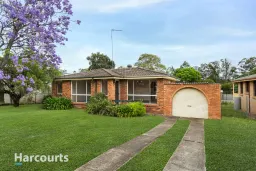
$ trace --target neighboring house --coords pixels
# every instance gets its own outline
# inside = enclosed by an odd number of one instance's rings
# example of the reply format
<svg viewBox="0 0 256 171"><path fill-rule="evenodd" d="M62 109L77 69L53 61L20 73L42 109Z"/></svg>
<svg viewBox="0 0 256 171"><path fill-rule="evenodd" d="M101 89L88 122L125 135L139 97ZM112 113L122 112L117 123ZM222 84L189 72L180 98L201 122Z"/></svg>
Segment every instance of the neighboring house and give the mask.
<svg viewBox="0 0 256 171"><path fill-rule="evenodd" d="M108 99L114 102L120 103L124 103L128 101L141 101L144 103L148 113L159 114L163 114L169 116L176 116L200 118L204 118L221 119L221 102L220 85L216 84L196 83L192 84L188 83L176 83L177 79L165 73L139 68L127 67L129 68L113 69L99 69L58 77L53 81L52 90L52 94L55 96L63 96L72 100L74 106L77 107L82 108L86 107L86 104L95 93L101 92L107 95Z"/></svg>
<svg viewBox="0 0 256 171"><path fill-rule="evenodd" d="M237 109L240 109L245 112L249 114L254 115L256 116L256 74L255 74L253 75L252 75L240 78L233 81L233 91L235 103L235 107L237 107Z"/></svg>

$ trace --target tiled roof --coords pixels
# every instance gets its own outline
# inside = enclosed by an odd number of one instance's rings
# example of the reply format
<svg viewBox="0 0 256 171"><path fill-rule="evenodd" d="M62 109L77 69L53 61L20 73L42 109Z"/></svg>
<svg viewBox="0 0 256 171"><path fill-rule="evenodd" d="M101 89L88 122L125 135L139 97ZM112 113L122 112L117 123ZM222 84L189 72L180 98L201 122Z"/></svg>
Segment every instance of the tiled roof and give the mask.
<svg viewBox="0 0 256 171"><path fill-rule="evenodd" d="M251 75L239 78L234 80L235 82L238 81L251 80L256 80L256 74L252 74L254 75Z"/></svg>
<svg viewBox="0 0 256 171"><path fill-rule="evenodd" d="M137 68L134 67L132 68L111 69L97 69L84 72L67 75L61 76L62 77L57 77L57 79L66 79L71 78L69 79L80 78L92 78L111 77L120 77L124 78L135 77L169 77L174 78L165 73L161 72L155 71L150 70L136 67Z"/></svg>

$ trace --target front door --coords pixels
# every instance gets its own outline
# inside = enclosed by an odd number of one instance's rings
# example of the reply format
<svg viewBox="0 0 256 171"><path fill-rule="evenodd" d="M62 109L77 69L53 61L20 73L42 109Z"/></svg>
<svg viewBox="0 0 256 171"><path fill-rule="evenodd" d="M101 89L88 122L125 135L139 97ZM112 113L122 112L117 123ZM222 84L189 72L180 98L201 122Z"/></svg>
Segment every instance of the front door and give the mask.
<svg viewBox="0 0 256 171"><path fill-rule="evenodd" d="M116 104L119 104L119 88L120 90L119 85L119 81L116 81L115 84L115 98Z"/></svg>

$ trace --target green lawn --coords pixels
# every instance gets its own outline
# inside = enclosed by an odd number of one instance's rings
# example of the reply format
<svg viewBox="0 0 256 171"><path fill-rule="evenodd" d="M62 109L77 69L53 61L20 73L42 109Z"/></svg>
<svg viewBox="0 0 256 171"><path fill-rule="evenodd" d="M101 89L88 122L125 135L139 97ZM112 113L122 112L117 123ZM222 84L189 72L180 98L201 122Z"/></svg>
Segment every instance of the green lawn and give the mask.
<svg viewBox="0 0 256 171"><path fill-rule="evenodd" d="M170 129L162 136L160 137L155 141L148 147L128 162L128 163L119 169L122 171L143 171L141 170L150 171L162 171L168 161L179 144L183 136L187 129L189 124L189 120L178 120L174 126Z"/></svg>
<svg viewBox="0 0 256 171"><path fill-rule="evenodd" d="M162 117L154 116L148 116L136 118L119 118L89 115L83 110L79 109L75 109L64 111L48 111L41 109L40 105L30 105L26 106L22 106L19 108L14 108L10 106L4 106L0 107L0 156L0 170L69 170L73 170L111 148L121 144L149 130L164 120ZM56 155L60 154L68 155L69 162L65 163L25 163L21 166L14 166L14 153L23 153L23 155Z"/></svg>
<svg viewBox="0 0 256 171"><path fill-rule="evenodd" d="M232 104L222 105L222 120L205 120L205 136L206 158L206 165L208 171L215 170L222 171L230 170L234 171L247 170L256 170L256 120L245 119L243 113L238 111L234 111Z"/></svg>

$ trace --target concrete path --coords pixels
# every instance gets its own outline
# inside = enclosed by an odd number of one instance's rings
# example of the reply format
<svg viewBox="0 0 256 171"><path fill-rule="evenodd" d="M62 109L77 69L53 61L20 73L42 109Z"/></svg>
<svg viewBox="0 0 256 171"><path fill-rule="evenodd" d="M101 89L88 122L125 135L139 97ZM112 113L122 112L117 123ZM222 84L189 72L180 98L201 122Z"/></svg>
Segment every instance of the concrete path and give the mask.
<svg viewBox="0 0 256 171"><path fill-rule="evenodd" d="M151 143L157 138L162 135L173 126L176 121L176 119L167 118L165 121L149 131L125 143L120 146L111 149L99 156L90 161L76 170L77 171L113 171L118 169L122 166L139 152L146 147Z"/></svg>
<svg viewBox="0 0 256 171"><path fill-rule="evenodd" d="M164 171L205 171L205 159L204 138L204 121L200 119L190 119L191 121L190 125L187 131L178 147L173 155L168 162L164 169Z"/></svg>

